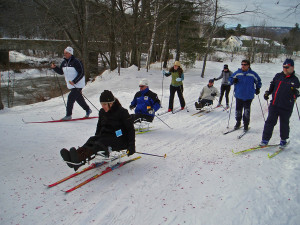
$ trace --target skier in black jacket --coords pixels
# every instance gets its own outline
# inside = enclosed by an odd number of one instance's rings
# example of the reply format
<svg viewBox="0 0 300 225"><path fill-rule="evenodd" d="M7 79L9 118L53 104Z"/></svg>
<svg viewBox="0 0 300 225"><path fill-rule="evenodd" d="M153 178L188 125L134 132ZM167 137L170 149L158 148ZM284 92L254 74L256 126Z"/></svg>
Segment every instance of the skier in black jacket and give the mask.
<svg viewBox="0 0 300 225"><path fill-rule="evenodd" d="M295 74L294 67L294 61L291 59L286 59L283 65L283 70L281 73L277 73L273 79L268 90L264 94L265 101L269 99L269 95L272 94L272 99L270 103L268 117L265 123L263 132L262 136L262 140L260 144L262 146L268 145L269 140L271 139L274 127L277 123L278 117L280 118L280 138L281 136L280 146L285 147L288 142L290 128L289 127L289 120L291 116L293 111L294 103L299 95L299 91L297 90L300 86L298 78Z"/></svg>
<svg viewBox="0 0 300 225"><path fill-rule="evenodd" d="M81 166L85 164L86 160L90 160L92 155L95 155L98 151L102 151L109 158L109 151L118 151L126 149L128 150L128 156L135 153L135 132L132 120L128 112L128 110L123 108L117 99L113 95L111 91L105 90L100 97L100 102L102 106L99 112L99 117L97 126L95 136L90 137L86 143L81 147L76 150L73 146L69 152L66 148L61 150L61 155L64 160L68 162L77 163L82 163L79 165L67 164L76 171Z"/></svg>

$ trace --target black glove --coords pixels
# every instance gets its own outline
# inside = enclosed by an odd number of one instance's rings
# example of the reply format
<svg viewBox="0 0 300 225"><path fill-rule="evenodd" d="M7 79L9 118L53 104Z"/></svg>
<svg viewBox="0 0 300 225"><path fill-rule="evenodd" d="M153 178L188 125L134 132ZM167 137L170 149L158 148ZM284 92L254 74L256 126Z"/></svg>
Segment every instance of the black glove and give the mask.
<svg viewBox="0 0 300 225"><path fill-rule="evenodd" d="M267 100L269 99L269 93L270 95L269 91L266 91L264 95L264 99Z"/></svg>
<svg viewBox="0 0 300 225"><path fill-rule="evenodd" d="M217 94L218 93L211 93L211 96L215 97Z"/></svg>
<svg viewBox="0 0 300 225"><path fill-rule="evenodd" d="M292 87L291 86L291 91L293 96L299 97L299 92L296 88Z"/></svg>
<svg viewBox="0 0 300 225"><path fill-rule="evenodd" d="M238 78L233 78L233 84L237 84L239 82Z"/></svg>
<svg viewBox="0 0 300 225"><path fill-rule="evenodd" d="M218 79L214 78L212 79L215 81Z"/></svg>
<svg viewBox="0 0 300 225"><path fill-rule="evenodd" d="M260 89L258 88L255 90L255 94L258 95L260 93Z"/></svg>
<svg viewBox="0 0 300 225"><path fill-rule="evenodd" d="M136 107L131 105L129 106L130 110L132 110Z"/></svg>
<svg viewBox="0 0 300 225"><path fill-rule="evenodd" d="M154 113L154 109L150 108L147 108L147 110L149 114L153 114Z"/></svg>
<svg viewBox="0 0 300 225"><path fill-rule="evenodd" d="M135 152L135 148L133 147L129 147L127 151L127 155L129 156L134 154Z"/></svg>

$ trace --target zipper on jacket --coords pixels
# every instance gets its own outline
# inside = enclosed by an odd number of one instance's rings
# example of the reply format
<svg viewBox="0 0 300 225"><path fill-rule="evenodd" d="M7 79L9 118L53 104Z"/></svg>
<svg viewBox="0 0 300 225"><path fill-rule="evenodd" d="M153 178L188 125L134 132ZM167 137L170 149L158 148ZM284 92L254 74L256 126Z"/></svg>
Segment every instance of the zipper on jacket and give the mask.
<svg viewBox="0 0 300 225"><path fill-rule="evenodd" d="M272 104L273 105L274 105L276 100L277 94L277 93L282 82L283 81L280 81L278 86L275 92L274 98Z"/></svg>

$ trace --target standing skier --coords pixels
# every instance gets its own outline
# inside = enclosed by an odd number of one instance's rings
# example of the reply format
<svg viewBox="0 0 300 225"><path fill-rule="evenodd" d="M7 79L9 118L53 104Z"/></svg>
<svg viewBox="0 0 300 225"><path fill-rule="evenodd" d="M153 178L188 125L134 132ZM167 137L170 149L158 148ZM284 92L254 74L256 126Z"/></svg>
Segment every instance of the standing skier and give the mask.
<svg viewBox="0 0 300 225"><path fill-rule="evenodd" d="M252 101L254 98L254 94L258 95L260 93L260 89L262 85L261 80L257 73L250 68L250 60L242 60L241 68L234 72L230 78L228 79L231 85L234 84L234 93L236 100L236 124L233 129L239 129L241 125L241 121L243 117L244 128L245 132L247 130L250 122L250 110ZM242 113L244 108L244 114Z"/></svg>
<svg viewBox="0 0 300 225"><path fill-rule="evenodd" d="M273 79L270 84L269 90L266 91L264 95L265 100L269 100L269 95L272 95L272 99L270 102L268 117L265 123L263 132L262 136L262 140L260 144L262 146L268 145L269 140L271 139L274 127L277 123L278 117L280 118L280 138L281 136L280 146L285 147L288 142L290 128L289 125L289 121L293 111L294 103L299 95L299 91L297 90L300 86L298 78L295 74L294 67L294 61L291 59L286 59L283 65L283 70L281 73L277 73Z"/></svg>
<svg viewBox="0 0 300 225"><path fill-rule="evenodd" d="M183 86L184 74L179 61L175 61L174 64L174 66L170 68L169 72L167 72L163 71L163 74L167 77L171 75L172 77L170 88L169 106L168 111L169 112L173 111L173 107L174 99L175 92L177 92L178 97L180 101L181 109L182 110L184 109L185 105L185 101L183 95Z"/></svg>
<svg viewBox="0 0 300 225"><path fill-rule="evenodd" d="M218 78L214 78L214 80L217 80L222 79L221 88L221 93L217 107L221 106L222 99L225 92L226 104L226 108L229 108L229 95L231 87L229 82L228 81L229 77L232 75L232 71L230 71L227 64L225 64L221 73L221 74Z"/></svg>
<svg viewBox="0 0 300 225"><path fill-rule="evenodd" d="M85 164L87 160L91 160L93 155L100 151L104 152L105 156L109 157L109 151L118 151L126 149L128 150L128 156L135 153L135 132L132 120L127 110L123 108L118 100L113 95L111 91L106 90L100 94L100 102L102 107L99 112L99 117L97 126L95 136L90 137L85 144L77 149L72 147L69 152L66 148L61 150L61 155L64 161L68 162L77 163L78 165L67 163L67 165L77 171L79 167Z"/></svg>
<svg viewBox="0 0 300 225"><path fill-rule="evenodd" d="M64 51L64 60L58 68L53 62L50 67L57 73L61 75L65 75L65 79L68 87L71 91L68 97L67 107L66 111L66 116L61 119L64 120L72 120L72 114L73 108L75 101L86 111L85 117L89 117L92 112L90 108L86 103L81 93L82 89L85 85L85 79L83 66L81 61L73 56L73 47L67 47Z"/></svg>
<svg viewBox="0 0 300 225"><path fill-rule="evenodd" d="M134 98L129 107L131 110L135 108L135 114L132 114L131 116L134 122L134 123L143 121L152 122L154 118L155 114L155 113L159 108L160 110L160 101L158 98L157 94L149 90L148 80L146 79L142 79L139 83L139 85L140 91L135 94Z"/></svg>
<svg viewBox="0 0 300 225"><path fill-rule="evenodd" d="M67 106L66 111L66 116L61 119L63 120L72 120L72 112L75 101L86 111L85 117L89 117L92 111L85 101L82 95L82 90L85 85L84 69L81 61L73 56L73 47L67 47L64 51L64 60L58 68L53 62L50 67L57 73L65 76L65 81L66 79L67 86L71 91L68 96Z"/></svg>
<svg viewBox="0 0 300 225"><path fill-rule="evenodd" d="M208 85L204 86L201 92L199 97L198 102L195 102L195 106L198 110L204 107L204 106L208 106L213 104L213 99L214 101L215 97L220 95L219 91L213 86L214 84L214 79L210 79Z"/></svg>

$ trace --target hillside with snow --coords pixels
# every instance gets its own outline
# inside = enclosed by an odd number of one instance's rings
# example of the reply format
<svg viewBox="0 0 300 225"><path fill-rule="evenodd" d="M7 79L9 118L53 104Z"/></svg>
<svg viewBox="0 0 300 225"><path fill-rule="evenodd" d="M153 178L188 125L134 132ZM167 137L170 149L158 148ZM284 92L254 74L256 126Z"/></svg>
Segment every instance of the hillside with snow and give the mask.
<svg viewBox="0 0 300 225"><path fill-rule="evenodd" d="M61 191L69 189L84 180L100 172L105 168L98 168L87 172L51 188L45 186L74 172L62 160L59 153L61 149L81 146L91 136L95 133L97 119L59 123L37 124L26 124L22 121L42 121L62 118L65 114L65 108L62 97L31 105L6 108L0 112L0 178L0 223L5 225L12 224L60 224L106 224L121 225L126 224L141 225L169 224L238 225L297 225L300 220L300 156L299 152L300 140L299 117L295 106L290 123L290 145L282 152L270 160L267 154L275 152L276 148L263 149L236 156L231 151L238 151L255 146L260 142L264 124L264 120L267 116L267 102L263 99L263 95L274 75L282 70L282 60L271 64L253 64L251 68L260 75L263 84L259 100L256 96L252 104L250 131L241 139L236 138L243 130L224 135L228 124L230 128L234 126L235 100L230 93L230 105L233 98L231 114L219 108L200 117L191 115L196 112L194 102L198 99L201 89L207 84L209 79L220 75L225 62L233 72L240 67L240 58L232 62L228 61L221 63L208 61L205 78L200 77L203 62L197 62L193 69L184 70L184 95L189 111L184 110L174 114L169 113L159 116L171 129L155 117L151 127L152 132L136 135L136 151L160 155L167 154L166 158L143 155L141 158L99 178L68 194ZM157 93L162 102L162 107L157 113L167 110L168 105L170 78L163 78L159 66L154 65L148 73L144 68L138 71L136 67L121 69L120 76L116 71L106 72L84 88L83 94L100 110L99 95L105 89L111 90L125 108L129 110L129 105L138 89L139 79L148 78L150 90ZM83 117L86 113L75 103L73 113L73 118ZM280 141L278 124L269 143L276 144ZM175 95L174 106L179 107L179 99ZM93 111L92 116L97 116L97 110L88 103ZM299 60L294 62L296 73L300 64ZM215 81L215 86L220 89L221 81ZM139 156L135 153L131 158Z"/></svg>

